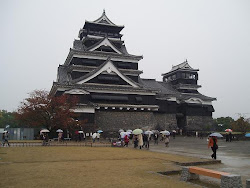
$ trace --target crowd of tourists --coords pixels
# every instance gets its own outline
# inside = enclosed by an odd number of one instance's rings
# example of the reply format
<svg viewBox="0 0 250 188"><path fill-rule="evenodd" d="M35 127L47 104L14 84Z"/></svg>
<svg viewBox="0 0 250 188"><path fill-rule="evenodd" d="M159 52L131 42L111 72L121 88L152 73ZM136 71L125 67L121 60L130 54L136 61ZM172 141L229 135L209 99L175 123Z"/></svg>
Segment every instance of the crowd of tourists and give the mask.
<svg viewBox="0 0 250 188"><path fill-rule="evenodd" d="M140 129L135 129L134 131L130 130L127 130L126 132L123 130L119 130L119 132L118 141L113 141L112 146L124 147L122 146L127 147L129 146L129 142L134 148L138 148L140 149L144 148L149 149L151 141L154 145L158 145L159 142L164 142L165 146L167 147L169 146L170 138L170 134L175 140L176 131L174 130L170 132L166 130L164 131L152 130L151 132L150 130L144 131Z"/></svg>

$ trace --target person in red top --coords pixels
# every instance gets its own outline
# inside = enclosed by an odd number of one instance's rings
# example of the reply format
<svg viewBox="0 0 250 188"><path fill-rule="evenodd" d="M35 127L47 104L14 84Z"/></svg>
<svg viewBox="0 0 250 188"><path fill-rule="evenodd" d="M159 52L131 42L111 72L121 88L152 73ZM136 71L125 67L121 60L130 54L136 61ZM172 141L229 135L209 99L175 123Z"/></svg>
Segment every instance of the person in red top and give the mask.
<svg viewBox="0 0 250 188"><path fill-rule="evenodd" d="M210 146L213 152L214 153L210 156L215 159L216 159L216 151L218 148L217 141L217 137L213 136L209 138L208 147L209 148Z"/></svg>
<svg viewBox="0 0 250 188"><path fill-rule="evenodd" d="M128 148L129 139L128 135L125 135L124 140L126 148L127 146Z"/></svg>

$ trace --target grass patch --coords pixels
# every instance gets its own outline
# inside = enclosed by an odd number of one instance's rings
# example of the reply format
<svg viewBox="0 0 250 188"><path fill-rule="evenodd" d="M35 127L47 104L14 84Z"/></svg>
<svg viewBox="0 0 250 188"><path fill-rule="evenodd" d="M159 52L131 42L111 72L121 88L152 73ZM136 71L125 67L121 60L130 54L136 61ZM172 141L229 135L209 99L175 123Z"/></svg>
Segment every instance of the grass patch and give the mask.
<svg viewBox="0 0 250 188"><path fill-rule="evenodd" d="M138 150L127 148L115 148L107 147L103 148L77 147L65 147L42 147L0 148L0 167L1 171L0 182L0 187L87 187L178 187L193 187L193 185L174 179L169 178L149 172L160 172L172 170L179 170L180 166L176 166L175 162L186 162L199 161L200 159L169 154L159 153L142 150Z"/></svg>

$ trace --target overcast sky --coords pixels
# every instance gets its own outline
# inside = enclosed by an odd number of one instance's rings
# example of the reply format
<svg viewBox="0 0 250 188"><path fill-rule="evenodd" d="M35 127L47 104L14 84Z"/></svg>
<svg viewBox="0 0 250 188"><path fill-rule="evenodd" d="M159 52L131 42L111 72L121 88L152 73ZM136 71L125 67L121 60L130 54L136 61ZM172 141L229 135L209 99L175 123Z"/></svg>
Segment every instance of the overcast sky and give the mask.
<svg viewBox="0 0 250 188"><path fill-rule="evenodd" d="M110 20L116 24L125 26L122 32L128 52L135 55L143 55L144 59L139 62L139 69L143 71L142 78L154 78L158 81L162 80L161 74L170 71L172 66L181 63L187 59L191 67L200 70L198 84L203 86L198 90L205 95L218 98L213 103L215 109L214 118L229 116L237 118L239 114L250 118L250 0L159 0L155 1L133 0L120 1L116 0L90 0L0 0L0 42L0 109L11 111L16 110L22 100L28 97L28 93L36 89L45 89L49 90L56 79L58 65L64 63L74 39L78 38L79 29L83 27L85 20L92 21L100 17L104 8Z"/></svg>

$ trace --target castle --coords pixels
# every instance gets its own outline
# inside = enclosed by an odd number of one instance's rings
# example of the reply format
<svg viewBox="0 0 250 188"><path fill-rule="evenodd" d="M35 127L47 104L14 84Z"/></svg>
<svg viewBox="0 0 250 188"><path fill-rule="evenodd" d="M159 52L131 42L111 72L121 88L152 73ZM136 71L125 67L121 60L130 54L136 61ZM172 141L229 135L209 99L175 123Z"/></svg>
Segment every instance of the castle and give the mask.
<svg viewBox="0 0 250 188"><path fill-rule="evenodd" d="M141 70L138 70L138 63L144 57L135 55L129 54L120 33L124 26L114 24L106 15L105 10L99 19L92 21L86 21L83 27L79 32L79 40L75 40L63 65L58 66L57 81L53 83L50 94L57 96L65 94L79 97L79 104L72 110L79 115L80 120L87 119L89 125L93 124L104 131L116 131L122 128L126 130L140 127L157 128L170 130L175 129L181 129L185 131L195 131L202 130L204 126L212 125L212 113L214 109L211 102L217 99L203 95L196 90L201 87L198 83L198 70L191 67L187 61L173 67L169 72L162 74L163 81L157 81L154 79L144 79L140 78Z"/></svg>

